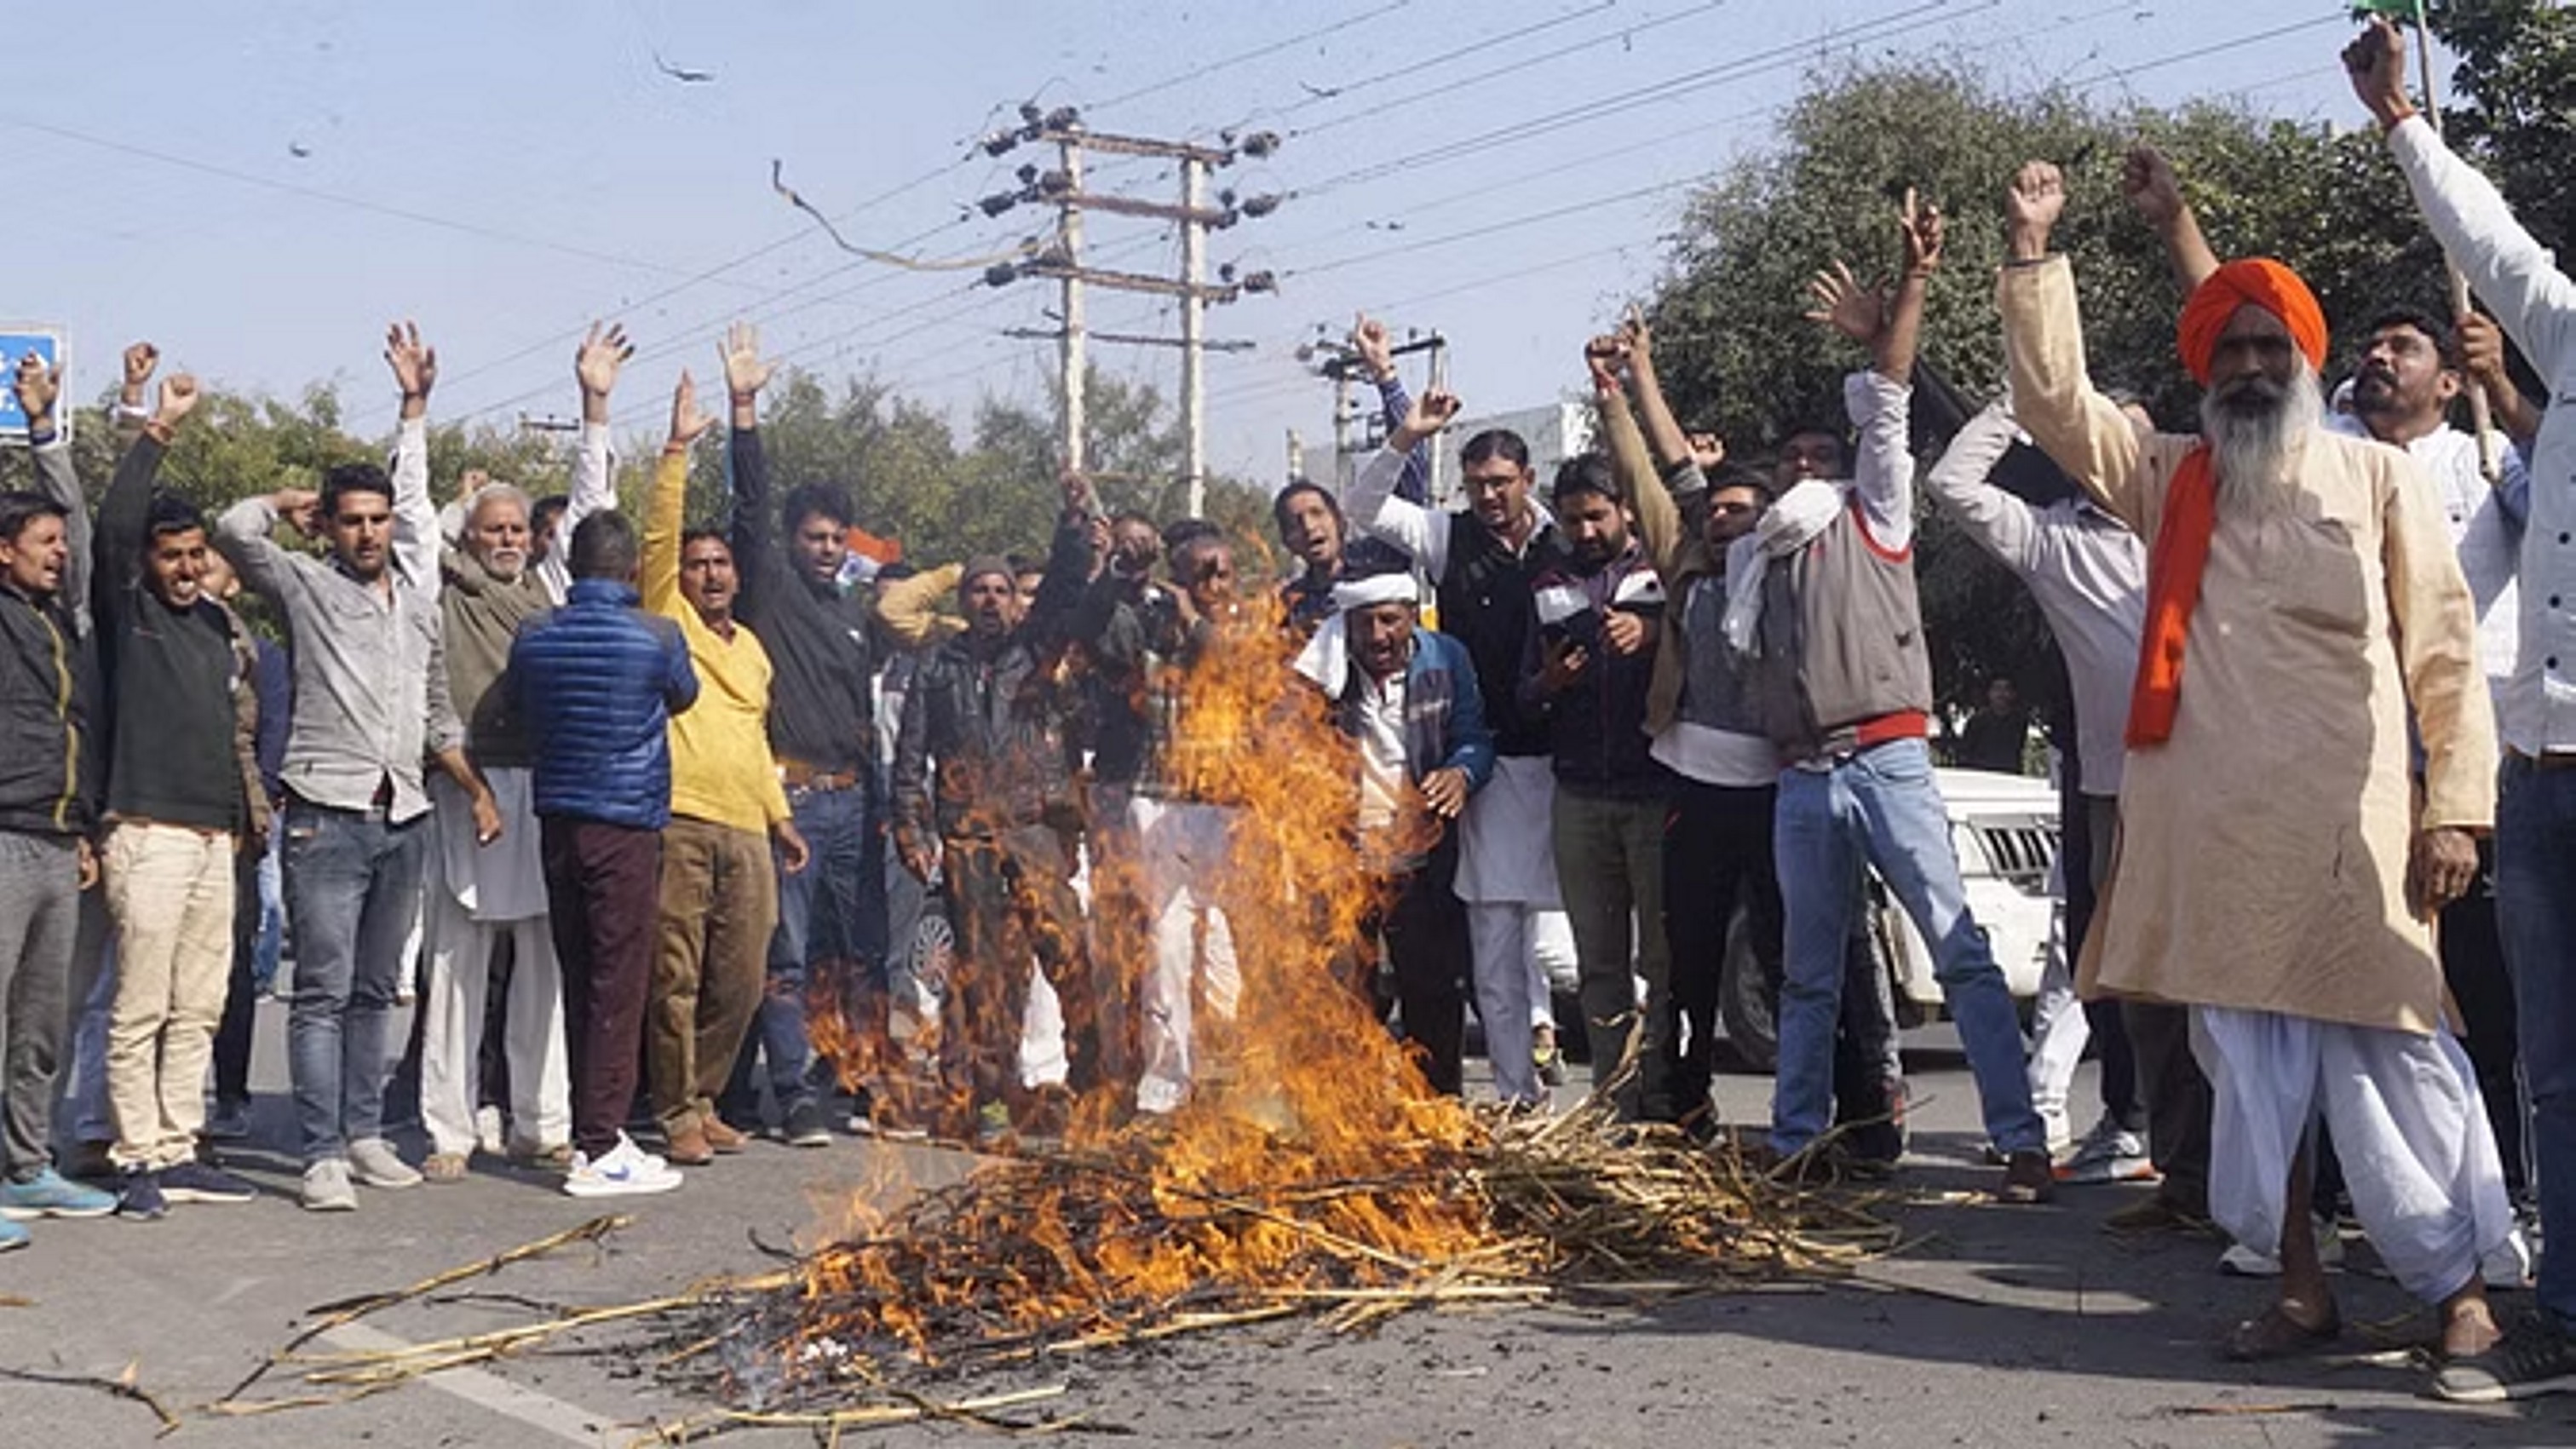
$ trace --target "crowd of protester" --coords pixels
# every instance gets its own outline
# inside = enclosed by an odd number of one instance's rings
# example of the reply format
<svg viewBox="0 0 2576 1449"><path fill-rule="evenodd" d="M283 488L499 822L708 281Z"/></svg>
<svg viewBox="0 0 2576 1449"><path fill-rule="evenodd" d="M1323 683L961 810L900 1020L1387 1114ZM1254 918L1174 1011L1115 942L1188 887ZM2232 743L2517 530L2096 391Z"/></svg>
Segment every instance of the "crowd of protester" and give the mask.
<svg viewBox="0 0 2576 1449"><path fill-rule="evenodd" d="M125 354L117 418L131 435L93 513L58 423L60 378L18 368L36 487L0 493L0 1249L27 1241L25 1222L251 1200L221 1146L247 1136L252 1006L275 966L275 877L293 949L286 1036L302 1206L351 1210L360 1191L457 1181L479 1151L557 1173L575 1196L664 1192L765 1132L799 1147L842 1131L995 1148L1062 1130L1077 1100L1170 1115L1220 1069L1244 978L1226 913L1228 847L1248 807L1207 770L1191 678L1257 630L1314 690L1346 750L1350 840L1374 893L1353 979L1410 1043L1422 1090L1465 1091L1468 1020L1504 1111L1544 1111L1560 1073L1546 957L1569 943L1595 1082L1630 1116L1712 1141L1721 964L1733 929L1778 993L1778 1065L1768 1132L1744 1149L1785 1173L1883 1172L1906 1150L1882 963L1862 919L1875 890L1908 915L1933 958L2008 1203L2104 1180L2155 1189L2111 1217L2129 1232L2215 1226L2278 1292L2224 1341L2251 1361L2333 1341L2340 1318L2325 1272L2347 1208L2400 1285L2441 1309L2440 1394L2474 1400L2576 1389L2576 1255L2538 1254L2535 1311L2507 1327L2489 1287L2531 1287L2537 1245L2576 1240L2576 991L2556 979L2576 927L2576 423L2525 399L2504 366L2507 338L2554 389L2576 387L2576 286L2405 101L2402 46L2380 22L2346 54L2427 221L2491 314L2326 317L2296 274L2210 254L2169 166L2142 147L2124 189L2168 246L2183 300L2177 342L2204 393L2197 427L2166 431L2088 376L2071 267L2048 248L2066 197L2054 166L2034 161L2012 180L1997 289L2009 384L1990 404L1966 397L1921 361L1928 280L1942 264L1945 217L1908 193L1895 219L1897 274L1819 271L1809 316L1867 356L1844 386L1845 419L1779 418L1768 458L1750 462L1676 420L1637 313L1585 345L1602 442L1541 482L1527 442L1504 430L1462 440L1463 508L1426 495L1429 454L1459 403L1397 378L1385 327L1364 317L1351 346L1383 401L1387 441L1342 489L1291 481L1273 516L1292 575L1273 596L1240 586L1239 538L1103 509L1070 471L1054 538L917 573L853 555L858 506L841 483L800 481L773 502L758 402L771 376L755 332L727 334L721 527L686 526L690 461L715 419L685 372L639 523L617 509L608 424L623 331L593 329L576 358L583 428L567 497L471 475L443 509L431 496L426 418L439 369L417 328L398 326L384 352L402 401L391 464L331 468L318 490L248 498L210 519L154 478L199 393L145 343ZM2063 906L2033 1041L1972 911L1934 766L1938 717L1912 545L1919 485L1960 532L2030 589L2064 657L2072 701L2048 751L2067 802ZM2030 749L2029 711L1999 679L1956 737L1956 762L2016 772ZM415 1164L388 1141L388 1085L408 1058L429 1152ZM945 971L910 969L934 881L954 931ZM2103 1113L2078 1136L2066 1096L2091 1038ZM2491 400L2498 436L2451 425L2466 388ZM2346 393L2323 389L2331 319L2353 359ZM281 624L283 650L244 623L243 590Z"/></svg>

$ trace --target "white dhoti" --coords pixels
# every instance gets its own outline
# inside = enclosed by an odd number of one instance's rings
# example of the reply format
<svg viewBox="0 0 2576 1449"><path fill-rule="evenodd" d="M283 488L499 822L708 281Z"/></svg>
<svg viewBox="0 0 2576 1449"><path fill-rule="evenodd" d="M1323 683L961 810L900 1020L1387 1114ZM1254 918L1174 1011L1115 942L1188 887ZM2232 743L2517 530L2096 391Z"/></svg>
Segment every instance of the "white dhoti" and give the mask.
<svg viewBox="0 0 2576 1449"><path fill-rule="evenodd" d="M470 805L462 791L441 775L429 778L435 830L426 893L428 972L422 1003L421 1105L424 1124L436 1153L468 1155L479 1143L474 1120L492 955L505 936L512 944L512 964L503 1014L503 1051L508 1070L512 1145L528 1149L549 1148L570 1142L569 1086L560 971L549 928L531 771L512 767L485 770L503 825L502 837L486 847L475 842Z"/></svg>
<svg viewBox="0 0 2576 1449"><path fill-rule="evenodd" d="M2446 1029L2431 1036L2231 1008L2199 1007L2193 1011L2192 1044L2214 1097L2209 1203L2213 1219L2241 1244L2268 1256L2278 1256L2291 1164L2320 1116L2331 1133L2355 1211L2379 1255L2399 1284L2421 1300L2437 1303L2477 1279L2482 1256L2505 1243L2515 1226L2494 1140L2467 1057Z"/></svg>
<svg viewBox="0 0 2576 1449"><path fill-rule="evenodd" d="M1196 1069L1193 1036L1194 996L1203 992L1210 1013L1231 1021L1239 1004L1242 983L1229 922L1219 903L1219 890L1227 869L1235 809L1138 795L1131 801L1130 816L1143 861L1144 904L1152 941L1152 959L1141 990L1141 1069L1137 1098L1139 1110L1155 1113L1173 1112L1187 1099Z"/></svg>
<svg viewBox="0 0 2576 1449"><path fill-rule="evenodd" d="M1472 983L1498 1099L1508 1103L1536 1102L1542 1094L1531 1052L1530 1030L1554 1023L1547 963L1552 954L1570 965L1573 953L1570 923L1561 906L1552 845L1553 762L1541 755L1498 758L1493 776L1469 800L1460 820L1460 856L1453 890L1467 908Z"/></svg>

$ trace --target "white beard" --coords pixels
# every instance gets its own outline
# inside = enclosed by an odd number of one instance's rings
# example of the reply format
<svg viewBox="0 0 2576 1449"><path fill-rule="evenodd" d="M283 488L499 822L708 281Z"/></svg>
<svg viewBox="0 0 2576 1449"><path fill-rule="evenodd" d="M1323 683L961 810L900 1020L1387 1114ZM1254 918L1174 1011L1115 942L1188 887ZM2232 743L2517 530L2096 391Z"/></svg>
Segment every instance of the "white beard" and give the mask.
<svg viewBox="0 0 2576 1449"><path fill-rule="evenodd" d="M2295 374L2280 399L2262 411L2250 413L2222 408L2215 393L2205 395L2201 407L2203 436L2211 450L2219 515L2240 521L2259 522L2278 515L2292 491L2286 471L2292 455L2323 422L2324 400L2316 371L2301 356Z"/></svg>

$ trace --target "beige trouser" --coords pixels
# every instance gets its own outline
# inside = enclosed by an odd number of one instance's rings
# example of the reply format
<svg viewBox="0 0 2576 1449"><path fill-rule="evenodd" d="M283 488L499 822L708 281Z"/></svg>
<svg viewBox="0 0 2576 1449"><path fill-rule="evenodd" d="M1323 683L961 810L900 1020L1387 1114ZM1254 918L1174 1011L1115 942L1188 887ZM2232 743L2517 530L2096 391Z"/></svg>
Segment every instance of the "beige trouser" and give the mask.
<svg viewBox="0 0 2576 1449"><path fill-rule="evenodd" d="M203 1096L214 1034L225 1002L232 961L232 928L236 893L233 834L148 822L119 822L109 837L104 862L106 903L117 934L116 987L110 1015L106 1068L108 1092L117 1135L110 1158L121 1167L165 1168L192 1158L203 1117Z"/></svg>

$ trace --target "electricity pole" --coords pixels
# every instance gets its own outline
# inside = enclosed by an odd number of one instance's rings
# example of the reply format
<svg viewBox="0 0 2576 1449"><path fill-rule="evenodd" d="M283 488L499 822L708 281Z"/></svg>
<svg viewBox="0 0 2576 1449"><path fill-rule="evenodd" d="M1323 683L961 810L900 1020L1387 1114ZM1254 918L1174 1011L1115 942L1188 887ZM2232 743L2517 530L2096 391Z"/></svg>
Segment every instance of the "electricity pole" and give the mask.
<svg viewBox="0 0 2576 1449"><path fill-rule="evenodd" d="M1084 288L1080 262L1083 237L1083 215L1078 203L1082 181L1082 152L1078 136L1068 135L1059 140L1059 161L1067 184L1058 211L1058 247L1067 263L1061 279L1062 342L1060 347L1064 459L1068 468L1079 471L1086 467L1087 410L1086 397L1087 360L1085 338Z"/></svg>
<svg viewBox="0 0 2576 1449"><path fill-rule="evenodd" d="M978 207L995 217L1022 203L1052 205L1057 211L1057 242L1034 259L988 267L984 281L998 287L1023 278L1056 279L1062 287L1060 328L1052 332L1011 329L1008 335L1060 340L1065 457L1074 468L1086 467L1087 342L1179 347L1181 353L1180 411L1184 436L1184 479L1189 514L1204 512L1206 468L1204 362L1207 351L1249 351L1249 341L1210 341L1205 335L1205 306L1277 290L1271 273L1221 266L1213 284L1207 279L1207 234L1275 211L1281 198L1265 195L1239 198L1232 190L1221 191L1211 206L1207 193L1211 172L1246 157L1267 158L1280 143L1273 133L1225 134L1219 146L1090 132L1071 106L1046 113L1024 104L1021 126L990 134L981 146L996 158L1024 143L1053 143L1059 152L1057 169L1019 168L1020 189L983 198ZM1105 270L1083 264L1085 212L1172 222L1181 229L1182 257L1179 277ZM1181 303L1179 338L1093 333L1086 327L1085 290L1090 287L1174 297ZM1086 152L1170 159L1180 164L1181 194L1176 205L1086 190L1083 163Z"/></svg>

